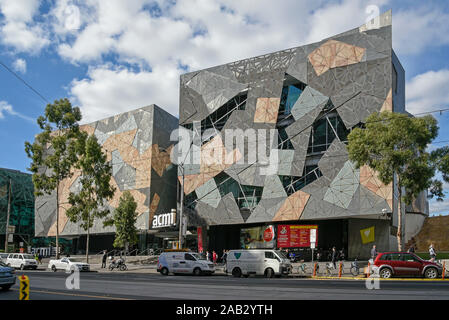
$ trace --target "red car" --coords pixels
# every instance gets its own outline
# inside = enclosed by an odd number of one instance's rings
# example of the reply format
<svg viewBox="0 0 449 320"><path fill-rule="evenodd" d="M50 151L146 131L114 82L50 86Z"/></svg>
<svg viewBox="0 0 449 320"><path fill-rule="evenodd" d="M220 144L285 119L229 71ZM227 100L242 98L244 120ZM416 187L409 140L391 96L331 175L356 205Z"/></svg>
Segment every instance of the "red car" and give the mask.
<svg viewBox="0 0 449 320"><path fill-rule="evenodd" d="M389 278L393 276L423 276L432 279L439 277L442 273L442 267L440 264L424 260L412 253L404 252L387 252L378 254L374 262L373 269L373 274L378 274L382 278Z"/></svg>

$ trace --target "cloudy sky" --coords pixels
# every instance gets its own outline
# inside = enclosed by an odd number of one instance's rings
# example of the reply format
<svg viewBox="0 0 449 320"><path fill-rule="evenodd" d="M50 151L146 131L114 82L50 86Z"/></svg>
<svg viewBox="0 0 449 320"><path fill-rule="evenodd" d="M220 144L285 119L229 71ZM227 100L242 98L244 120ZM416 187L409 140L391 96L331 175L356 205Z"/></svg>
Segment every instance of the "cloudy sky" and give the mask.
<svg viewBox="0 0 449 320"><path fill-rule="evenodd" d="M124 0L0 0L0 62L25 80L44 97L50 101L68 96L73 104L81 107L85 123L154 103L176 116L178 115L179 74L237 60L311 43L361 25L378 11L393 10L393 46L406 71L407 110L414 114L447 108L449 104L449 7L448 1L362 0L322 1L315 0ZM0 166L25 171L29 163L24 151L24 140L31 141L38 130L35 119L43 113L46 102L0 65L0 133L1 149ZM440 134L431 148L446 145L449 138L449 113L435 114L440 123ZM449 200L439 204L431 201L431 210L434 214L449 213Z"/></svg>

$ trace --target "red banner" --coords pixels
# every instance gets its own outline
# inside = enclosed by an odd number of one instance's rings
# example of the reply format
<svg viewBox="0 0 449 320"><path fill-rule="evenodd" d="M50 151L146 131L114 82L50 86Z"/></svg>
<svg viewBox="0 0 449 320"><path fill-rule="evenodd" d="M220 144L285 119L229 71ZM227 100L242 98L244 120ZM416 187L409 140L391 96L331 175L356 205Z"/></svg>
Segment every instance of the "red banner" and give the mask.
<svg viewBox="0 0 449 320"><path fill-rule="evenodd" d="M203 252L203 244L202 231L202 227L197 227L198 246L198 252L201 253Z"/></svg>
<svg viewBox="0 0 449 320"><path fill-rule="evenodd" d="M277 241L277 247L280 248L306 247L310 247L310 235L312 228L316 230L316 246L318 237L317 235L318 231L318 225L278 225L277 230L278 230Z"/></svg>

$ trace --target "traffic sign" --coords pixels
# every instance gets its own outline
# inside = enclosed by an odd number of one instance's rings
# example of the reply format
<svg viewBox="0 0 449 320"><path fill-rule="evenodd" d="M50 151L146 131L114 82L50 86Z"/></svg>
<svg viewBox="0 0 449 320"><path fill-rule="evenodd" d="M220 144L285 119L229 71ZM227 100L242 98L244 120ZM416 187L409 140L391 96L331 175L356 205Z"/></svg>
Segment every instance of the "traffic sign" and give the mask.
<svg viewBox="0 0 449 320"><path fill-rule="evenodd" d="M29 300L29 280L28 276L22 275L20 276L19 277L20 283L19 300Z"/></svg>

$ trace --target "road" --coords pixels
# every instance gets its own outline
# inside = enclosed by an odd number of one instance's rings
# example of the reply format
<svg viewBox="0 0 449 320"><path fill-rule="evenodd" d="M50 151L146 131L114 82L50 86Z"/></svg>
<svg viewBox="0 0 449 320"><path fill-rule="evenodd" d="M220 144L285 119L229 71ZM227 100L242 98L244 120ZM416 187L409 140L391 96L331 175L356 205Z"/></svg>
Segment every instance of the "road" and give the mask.
<svg viewBox="0 0 449 320"><path fill-rule="evenodd" d="M309 300L334 299L365 300L388 299L421 299L430 300L449 299L449 281L380 281L378 290L368 290L364 280L319 280L295 278L236 278L218 275L197 277L191 276L163 276L158 274L114 273L109 274L95 273L82 273L80 279L80 290L68 290L65 285L68 275L63 272L56 273L40 271L19 271L16 275L24 274L28 275L30 280L30 300L87 300L114 300L132 299L145 300L168 300L172 299L207 300ZM18 300L18 283L7 292L0 292L0 300Z"/></svg>

